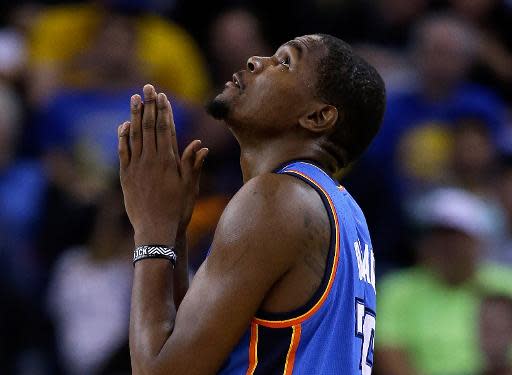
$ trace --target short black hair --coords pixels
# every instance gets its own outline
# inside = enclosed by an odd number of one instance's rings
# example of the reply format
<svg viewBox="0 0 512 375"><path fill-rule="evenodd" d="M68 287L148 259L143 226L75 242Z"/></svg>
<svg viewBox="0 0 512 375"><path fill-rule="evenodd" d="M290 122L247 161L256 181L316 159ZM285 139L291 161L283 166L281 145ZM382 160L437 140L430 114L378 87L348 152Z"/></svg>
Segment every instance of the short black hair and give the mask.
<svg viewBox="0 0 512 375"><path fill-rule="evenodd" d="M322 100L336 107L340 113L333 132L328 135L322 142L322 147L328 152L335 157L339 168L343 168L355 160L363 153L377 133L383 118L385 109L385 84L376 69L355 53L349 44L336 37L325 34L317 34L321 39L321 44L327 49L326 54L318 61L317 74L316 95Z"/></svg>

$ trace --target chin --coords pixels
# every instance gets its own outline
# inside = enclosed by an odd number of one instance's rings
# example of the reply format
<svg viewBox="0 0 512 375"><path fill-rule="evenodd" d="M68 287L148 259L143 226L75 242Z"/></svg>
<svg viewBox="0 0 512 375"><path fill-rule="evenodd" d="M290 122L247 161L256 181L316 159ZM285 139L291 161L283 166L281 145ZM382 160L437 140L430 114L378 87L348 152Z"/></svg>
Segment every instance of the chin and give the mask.
<svg viewBox="0 0 512 375"><path fill-rule="evenodd" d="M210 101L207 103L206 108L207 113L217 120L227 120L232 114L232 109L237 99L240 94L239 89L231 86L226 86L223 91Z"/></svg>
<svg viewBox="0 0 512 375"><path fill-rule="evenodd" d="M206 109L207 113L217 120L227 120L230 112L231 106L228 100L221 95L223 94L219 94L213 99L209 101L206 105Z"/></svg>

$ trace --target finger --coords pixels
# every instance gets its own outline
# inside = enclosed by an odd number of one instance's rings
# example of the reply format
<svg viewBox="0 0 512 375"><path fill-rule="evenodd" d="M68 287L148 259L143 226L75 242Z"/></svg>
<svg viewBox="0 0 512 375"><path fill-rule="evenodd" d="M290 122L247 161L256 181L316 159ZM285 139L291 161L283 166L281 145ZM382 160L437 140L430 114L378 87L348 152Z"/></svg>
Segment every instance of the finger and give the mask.
<svg viewBox="0 0 512 375"><path fill-rule="evenodd" d="M174 154L172 148L171 130L169 110L168 101L166 95L160 92L157 97L157 110L156 133L157 148L158 154L164 158L174 157Z"/></svg>
<svg viewBox="0 0 512 375"><path fill-rule="evenodd" d="M128 166L130 159L129 137L130 131L130 122L126 122L118 127L118 149L120 165L120 169L124 169Z"/></svg>
<svg viewBox="0 0 512 375"><path fill-rule="evenodd" d="M142 148L142 139L141 122L141 118L143 106L142 101L140 95L136 94L131 97L130 108L131 118L129 130L129 138L131 154L132 156L137 158L140 156Z"/></svg>
<svg viewBox="0 0 512 375"><path fill-rule="evenodd" d="M149 156L156 154L156 137L155 132L156 110L156 103L157 95L155 90L153 86L149 84L146 84L143 89L144 99L144 109L142 117L142 154Z"/></svg>
<svg viewBox="0 0 512 375"><path fill-rule="evenodd" d="M195 194L199 194L200 182L200 178L203 164L206 157L209 151L207 148L201 148L200 150L196 152L196 157L194 165L193 174L193 178L194 184Z"/></svg>
<svg viewBox="0 0 512 375"><path fill-rule="evenodd" d="M180 160L179 156L179 152L177 138L173 113L171 104L169 100L167 100L168 105L169 109L170 123L171 134L172 142L172 146L175 157L176 160Z"/></svg>
<svg viewBox="0 0 512 375"><path fill-rule="evenodd" d="M193 170L200 173L203 164L209 152L209 149L207 148L201 148L200 150L196 152L196 156Z"/></svg>
<svg viewBox="0 0 512 375"><path fill-rule="evenodd" d="M200 150L201 146L201 141L199 140L194 140L187 146L183 152L181 160L182 160L182 164L183 168L187 167L191 169L193 166L195 161L196 153L196 152Z"/></svg>

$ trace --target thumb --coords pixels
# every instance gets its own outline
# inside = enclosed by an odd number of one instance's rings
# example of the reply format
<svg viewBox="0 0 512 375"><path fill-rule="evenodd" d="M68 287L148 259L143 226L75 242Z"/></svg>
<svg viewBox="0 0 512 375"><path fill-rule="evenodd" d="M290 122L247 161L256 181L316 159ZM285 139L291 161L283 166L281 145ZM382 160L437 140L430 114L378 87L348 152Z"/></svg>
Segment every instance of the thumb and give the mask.
<svg viewBox="0 0 512 375"><path fill-rule="evenodd" d="M194 166L193 167L194 171L200 171L202 168L202 166L209 152L209 149L207 148L201 148L200 150L196 151Z"/></svg>
<svg viewBox="0 0 512 375"><path fill-rule="evenodd" d="M200 175L201 173L203 164L205 159L208 154L209 150L208 148L201 148L200 150L196 152L196 156L194 164L192 178L192 182L196 192L196 194L199 190Z"/></svg>
<svg viewBox="0 0 512 375"><path fill-rule="evenodd" d="M183 153L181 159L181 170L185 179L190 178L193 171L196 157L196 153L200 150L201 144L201 140L195 140L188 144Z"/></svg>

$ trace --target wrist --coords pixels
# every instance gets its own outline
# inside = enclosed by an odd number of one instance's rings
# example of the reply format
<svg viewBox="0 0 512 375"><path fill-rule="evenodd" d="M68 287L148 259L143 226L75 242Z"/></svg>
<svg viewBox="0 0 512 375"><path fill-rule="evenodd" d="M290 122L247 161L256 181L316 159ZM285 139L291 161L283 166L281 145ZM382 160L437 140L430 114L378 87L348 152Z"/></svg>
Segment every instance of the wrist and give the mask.
<svg viewBox="0 0 512 375"><path fill-rule="evenodd" d="M142 229L134 229L134 242L136 247L144 245L155 244L165 245L171 247L175 245L176 240L177 226L170 226L164 230L156 228Z"/></svg>

